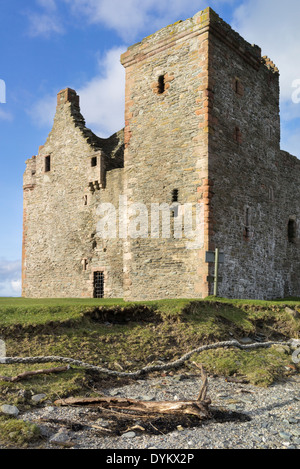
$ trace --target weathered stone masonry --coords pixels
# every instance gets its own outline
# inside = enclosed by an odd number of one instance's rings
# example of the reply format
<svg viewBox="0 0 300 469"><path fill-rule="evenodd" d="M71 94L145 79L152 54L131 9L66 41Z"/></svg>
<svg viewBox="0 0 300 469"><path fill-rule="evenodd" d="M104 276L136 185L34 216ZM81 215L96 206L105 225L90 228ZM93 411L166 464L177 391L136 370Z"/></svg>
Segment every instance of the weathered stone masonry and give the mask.
<svg viewBox="0 0 300 469"><path fill-rule="evenodd" d="M38 155L27 162L27 167L24 178L24 232L23 255L23 295L30 297L93 297L93 271L103 271L105 276L105 296L119 297L123 296L122 259L122 243L117 239L103 242L97 239L96 232L97 217L96 210L100 202L118 203L118 194L122 192L123 180L123 131L106 140L99 139L87 129L79 110L78 97L74 91L68 89L58 93L58 102L54 125L45 145L41 147ZM50 156L50 171L46 171L45 163Z"/></svg>
<svg viewBox="0 0 300 469"><path fill-rule="evenodd" d="M59 93L54 126L39 154L28 160L24 178L23 297L94 297L94 272L103 274L103 296L138 300L162 298L202 298L213 292L207 278L213 273L212 267L205 263L205 252L217 247L225 253L225 262L221 269L220 296L240 298L273 298L300 294L298 275L300 266L299 243L299 195L300 161L280 149L279 90L279 71L268 57L261 57L261 48L248 44L209 8L189 19L167 27L129 48L121 57L126 73L125 108L125 129L107 139L100 139L87 129L79 108L79 98L74 90L66 89ZM127 196L129 203L144 203L150 212L152 203L171 204L175 199L182 205L188 203L201 208L201 242L192 250L183 232L182 238L151 237L127 238L101 239L97 230L97 208L102 201L119 207L119 195Z"/></svg>

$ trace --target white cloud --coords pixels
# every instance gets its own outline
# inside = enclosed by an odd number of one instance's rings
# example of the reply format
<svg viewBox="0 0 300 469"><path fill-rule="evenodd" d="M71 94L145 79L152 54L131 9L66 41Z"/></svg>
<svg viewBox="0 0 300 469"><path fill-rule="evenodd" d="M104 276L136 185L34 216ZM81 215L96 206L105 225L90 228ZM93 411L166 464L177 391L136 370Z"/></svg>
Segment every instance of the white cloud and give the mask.
<svg viewBox="0 0 300 469"><path fill-rule="evenodd" d="M282 99L281 102L281 116L283 120L287 122L296 119L300 118L300 103L296 104L289 100L286 100Z"/></svg>
<svg viewBox="0 0 300 469"><path fill-rule="evenodd" d="M0 120L11 121L13 120L13 116L10 112L3 110L5 109L0 108Z"/></svg>
<svg viewBox="0 0 300 469"><path fill-rule="evenodd" d="M137 35L150 26L153 32L179 19L185 20L190 15L192 15L211 4L216 6L222 4L232 4L235 0L214 0L210 1L200 0L171 0L159 0L76 0L63 0L70 6L73 13L87 18L90 23L98 23L112 29L121 36L124 41L132 41Z"/></svg>
<svg viewBox="0 0 300 469"><path fill-rule="evenodd" d="M28 113L31 117L33 122L39 127L50 127L53 125L53 121L55 114L57 99L55 94L51 95L48 95L39 100L34 104L32 108L28 110Z"/></svg>
<svg viewBox="0 0 300 469"><path fill-rule="evenodd" d="M40 12L29 10L25 13L27 15L29 22L29 35L33 37L40 37L40 36L48 38L53 34L63 34L65 30L64 29L62 21L57 12L57 6L55 0L36 0L37 5L39 6L41 10Z"/></svg>
<svg viewBox="0 0 300 469"><path fill-rule="evenodd" d="M300 79L300 56L299 52L300 36L299 20L300 10L300 5L299 0L287 0L284 3L280 0L246 0L235 12L233 26L243 37L251 43L258 44L262 49L262 55L267 55L276 65L280 71L281 105L282 131L282 148L291 152L299 156L299 143L300 125L296 129L293 120L300 117L300 103L293 103L293 96L295 96L295 89L293 85ZM289 122L293 131L285 124Z"/></svg>
<svg viewBox="0 0 300 469"><path fill-rule="evenodd" d="M290 125L289 121L286 125L285 121L283 124L283 128L281 145L282 149L299 158L300 158L300 119L296 120L294 125Z"/></svg>
<svg viewBox="0 0 300 469"><path fill-rule="evenodd" d="M10 261L0 257L0 296L21 296L21 261Z"/></svg>
<svg viewBox="0 0 300 469"><path fill-rule="evenodd" d="M34 37L43 36L47 38L53 33L60 34L64 33L64 29L62 25L59 20L51 15L46 13L42 14L34 13L30 13L28 16L30 25L29 26L29 32L30 36Z"/></svg>
<svg viewBox="0 0 300 469"><path fill-rule="evenodd" d="M21 283L21 279L15 282L11 281L0 282L0 297L20 297L22 294ZM15 286L18 285L17 287Z"/></svg>
<svg viewBox="0 0 300 469"><path fill-rule="evenodd" d="M57 10L56 0L37 0L37 4L46 10L52 12Z"/></svg>
<svg viewBox="0 0 300 469"><path fill-rule="evenodd" d="M101 137L107 137L124 127L125 93L125 72L123 67L120 62L120 55L127 49L122 47L109 50L103 59L99 61L100 72L97 76L78 90L81 102L81 109L88 126Z"/></svg>
<svg viewBox="0 0 300 469"><path fill-rule="evenodd" d="M20 278L16 280L12 280L11 283L12 290L17 293L21 292L22 286L22 279Z"/></svg>
<svg viewBox="0 0 300 469"><path fill-rule="evenodd" d="M280 69L281 75L281 111L282 121L288 121L300 117L300 104L292 103L292 97L295 92L293 85L295 81L300 79L300 62L297 48L300 43L300 30L298 23L300 5L298 0L287 0L288 6L282 14L282 2L278 0L245 0L240 6L232 10L234 15L233 26L245 39L262 47L263 55L268 55ZM137 0L63 0L75 14L80 14L81 19L85 17L90 23L97 23L113 29L129 43L139 33L151 25L151 30L154 31L179 18L185 19L189 12L195 13L210 4L217 10L220 6L237 4L236 0L215 0L204 2L197 0L190 0L187 8L186 0L174 0L170 9L170 1ZM99 74L77 90L81 98L81 109L89 127L100 136L108 136L124 126L124 71L119 61L119 56L127 47L110 50L99 64ZM56 96L47 96L36 104L31 114L39 125L52 125L56 102ZM56 4L53 0L48 6L48 14L52 14L50 10L56 8ZM47 0L38 0L40 6L47 8ZM283 135L283 142L287 141L286 135Z"/></svg>
<svg viewBox="0 0 300 469"><path fill-rule="evenodd" d="M86 121L88 127L92 129L94 133L104 138L109 136L124 127L125 93L125 71L120 62L120 55L127 49L125 47L110 49L103 58L99 60L99 74L81 87L82 88L76 90L80 97L81 111ZM37 101L29 111L30 116L36 125L42 127L52 127L56 106L56 94L54 95L48 95ZM73 84L69 84L69 87L74 88Z"/></svg>
<svg viewBox="0 0 300 469"><path fill-rule="evenodd" d="M240 7L236 9L234 17L234 28L251 43L258 44L262 49L262 55L267 55L276 65L279 68L281 77L281 95L283 100L291 100L293 91L293 81L300 78L300 56L299 52L300 36L299 20L300 10L299 0L288 0L283 3L282 0L246 0Z"/></svg>

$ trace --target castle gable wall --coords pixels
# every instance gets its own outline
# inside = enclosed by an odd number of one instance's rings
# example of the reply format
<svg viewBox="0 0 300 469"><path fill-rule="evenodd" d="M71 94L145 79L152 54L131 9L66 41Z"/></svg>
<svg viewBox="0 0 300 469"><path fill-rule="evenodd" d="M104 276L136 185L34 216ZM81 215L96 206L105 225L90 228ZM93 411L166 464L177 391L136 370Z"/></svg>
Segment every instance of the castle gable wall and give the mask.
<svg viewBox="0 0 300 469"><path fill-rule="evenodd" d="M102 150L103 142L86 129L84 120L79 109L79 97L68 89L59 93L57 110L53 127L44 146L40 148L39 154L27 162L27 166L24 176L24 223L23 246L23 296L34 297L93 297L93 271L101 271L105 273L105 296L121 297L123 292L122 265L122 244L115 240L105 242L97 238L96 231L97 220L96 209L101 201L113 201L122 190L123 174L120 155L122 135L118 134L106 146L106 152L109 147L112 153L115 147L119 156L114 160Z"/></svg>

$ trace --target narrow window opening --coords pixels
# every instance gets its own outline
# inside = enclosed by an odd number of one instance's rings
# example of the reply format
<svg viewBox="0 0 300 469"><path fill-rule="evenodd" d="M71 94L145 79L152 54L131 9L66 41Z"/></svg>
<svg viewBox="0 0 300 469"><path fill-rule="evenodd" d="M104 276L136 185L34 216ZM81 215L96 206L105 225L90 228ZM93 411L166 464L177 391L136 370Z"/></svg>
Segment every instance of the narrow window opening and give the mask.
<svg viewBox="0 0 300 469"><path fill-rule="evenodd" d="M235 79L235 91L238 95L239 91L239 80L237 79Z"/></svg>
<svg viewBox="0 0 300 469"><path fill-rule="evenodd" d="M88 204L88 197L86 194L84 197L84 206L87 206Z"/></svg>
<svg viewBox="0 0 300 469"><path fill-rule="evenodd" d="M165 91L165 77L166 76L163 75L159 76L158 81L158 94L163 94Z"/></svg>
<svg viewBox="0 0 300 469"><path fill-rule="evenodd" d="M51 158L50 156L46 156L45 159L45 172L50 172L51 170Z"/></svg>
<svg viewBox="0 0 300 469"><path fill-rule="evenodd" d="M237 126L235 127L234 136L234 140L239 144L243 143L242 142L242 133L239 127Z"/></svg>
<svg viewBox="0 0 300 469"><path fill-rule="evenodd" d="M94 272L94 298L104 298L104 272Z"/></svg>
<svg viewBox="0 0 300 469"><path fill-rule="evenodd" d="M174 189L172 192L172 204L173 204L171 208L171 215L173 218L177 217L179 212L179 208L177 204L178 204L179 196L179 191L178 189Z"/></svg>
<svg viewBox="0 0 300 469"><path fill-rule="evenodd" d="M92 159L91 157L91 167L96 167L97 165L97 157L93 157Z"/></svg>
<svg viewBox="0 0 300 469"><path fill-rule="evenodd" d="M244 240L247 241L250 239L250 209L248 208L246 208L245 215L244 233Z"/></svg>
<svg viewBox="0 0 300 469"><path fill-rule="evenodd" d="M88 264L88 260L87 259L83 259L82 261L83 271L87 271Z"/></svg>
<svg viewBox="0 0 300 469"><path fill-rule="evenodd" d="M295 243L296 239L297 232L296 227L296 222L294 219L290 219L288 223L288 239L290 243Z"/></svg>
<svg viewBox="0 0 300 469"><path fill-rule="evenodd" d="M95 238L96 234L95 232L91 234L92 245L92 249L95 250L97 247L97 240Z"/></svg>
<svg viewBox="0 0 300 469"><path fill-rule="evenodd" d="M178 189L174 189L172 192L172 201L173 203L178 202L179 195L179 191Z"/></svg>
<svg viewBox="0 0 300 469"><path fill-rule="evenodd" d="M238 96L240 97L244 95L244 88L240 79L239 78L235 78L233 82L233 89Z"/></svg>

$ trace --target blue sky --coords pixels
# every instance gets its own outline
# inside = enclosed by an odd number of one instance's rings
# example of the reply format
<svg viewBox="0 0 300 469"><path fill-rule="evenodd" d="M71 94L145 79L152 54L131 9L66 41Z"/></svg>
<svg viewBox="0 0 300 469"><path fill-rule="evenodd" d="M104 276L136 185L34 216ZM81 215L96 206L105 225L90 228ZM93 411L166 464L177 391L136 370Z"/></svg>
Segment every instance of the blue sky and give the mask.
<svg viewBox="0 0 300 469"><path fill-rule="evenodd" d="M124 126L124 71L119 61L119 56L127 47L159 29L180 19L184 20L208 6L213 7L215 11L247 40L262 47L263 55L268 55L281 70L281 94L282 148L300 157L300 30L299 26L300 10L300 0L204 0L72 0L1 0L0 5L0 219L0 296L20 296L22 233L22 180L26 160L38 152L38 147L44 143L51 128L55 111L56 93L67 86L76 89L81 98L81 108L89 127L100 136L107 137ZM3 81L6 86L5 103L3 97Z"/></svg>

